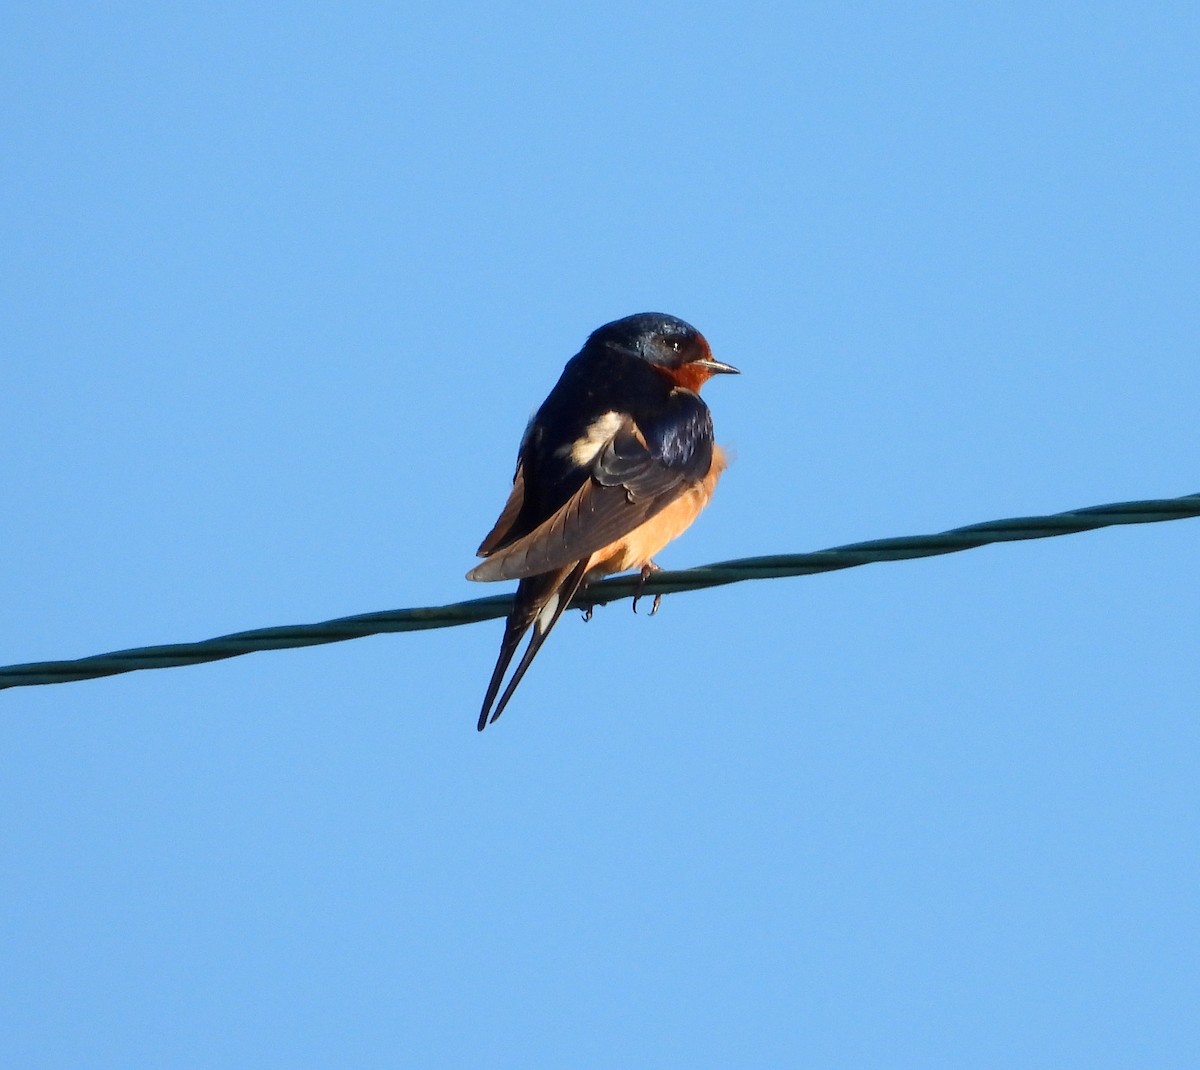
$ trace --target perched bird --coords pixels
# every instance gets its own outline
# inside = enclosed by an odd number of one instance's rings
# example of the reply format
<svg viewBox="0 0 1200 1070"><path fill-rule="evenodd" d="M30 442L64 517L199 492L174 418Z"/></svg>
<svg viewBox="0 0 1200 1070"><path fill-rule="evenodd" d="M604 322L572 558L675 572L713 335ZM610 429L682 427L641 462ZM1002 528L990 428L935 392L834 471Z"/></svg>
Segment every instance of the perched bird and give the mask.
<svg viewBox="0 0 1200 1070"><path fill-rule="evenodd" d="M525 633L532 627L532 638L489 720L499 717L539 648L582 585L616 572L640 568L643 580L657 569L651 558L691 524L708 502L727 460L713 438L711 414L697 392L714 374L737 374L739 369L715 359L705 337L688 323L666 314L642 313L611 322L593 332L531 420L521 441L512 491L498 520L477 551L485 560L466 575L476 581L520 580L477 726L482 732L507 670Z"/></svg>

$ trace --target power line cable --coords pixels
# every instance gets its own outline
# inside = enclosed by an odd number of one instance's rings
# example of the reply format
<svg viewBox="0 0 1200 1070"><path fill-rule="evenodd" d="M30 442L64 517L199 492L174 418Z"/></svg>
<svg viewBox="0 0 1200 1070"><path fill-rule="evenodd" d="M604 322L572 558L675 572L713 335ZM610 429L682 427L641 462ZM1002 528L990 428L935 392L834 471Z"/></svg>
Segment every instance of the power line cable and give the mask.
<svg viewBox="0 0 1200 1070"><path fill-rule="evenodd" d="M757 579L773 579L808 575L874 563L913 559L961 551L995 543L1046 538L1120 525L1152 523L1200 516L1200 493L1175 498L1115 503L1042 516L995 520L928 535L896 537L855 543L816 552L745 558L685 570L656 572L642 585L636 576L613 577L591 586L575 605L599 605L634 596L678 593ZM84 680L139 670L198 664L265 650L289 649L353 639L376 634L452 627L506 616L512 605L512 595L499 595L442 606L374 612L305 625L290 625L245 631L198 642L136 648L65 661L48 661L0 667L0 689Z"/></svg>

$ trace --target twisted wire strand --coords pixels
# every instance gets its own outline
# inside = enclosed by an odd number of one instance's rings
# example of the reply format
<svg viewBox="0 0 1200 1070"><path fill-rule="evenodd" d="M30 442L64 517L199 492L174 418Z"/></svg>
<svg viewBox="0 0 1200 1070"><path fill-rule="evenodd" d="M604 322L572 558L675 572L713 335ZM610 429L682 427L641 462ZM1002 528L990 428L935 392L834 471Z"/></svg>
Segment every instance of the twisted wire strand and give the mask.
<svg viewBox="0 0 1200 1070"><path fill-rule="evenodd" d="M643 585L637 576L614 577L591 586L573 605L599 605L634 596L679 593L751 580L796 577L880 562L907 560L961 551L989 544L1046 538L1120 525L1152 523L1200 516L1199 493L1171 499L1144 500L1088 507L1045 516L1011 518L975 524L935 534L877 539L814 552L737 559L685 570L656 572ZM512 607L512 595L498 595L441 606L373 612L313 624L280 626L233 633L199 642L135 648L73 660L40 662L0 667L0 689L84 680L140 670L198 664L260 651L305 647L379 634L452 627L506 616Z"/></svg>

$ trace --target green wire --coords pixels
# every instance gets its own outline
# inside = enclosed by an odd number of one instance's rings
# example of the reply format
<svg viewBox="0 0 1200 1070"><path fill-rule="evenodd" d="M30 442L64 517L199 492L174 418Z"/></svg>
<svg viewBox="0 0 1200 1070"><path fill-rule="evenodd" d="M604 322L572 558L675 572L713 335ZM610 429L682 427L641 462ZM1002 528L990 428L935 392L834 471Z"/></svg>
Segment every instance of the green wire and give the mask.
<svg viewBox="0 0 1200 1070"><path fill-rule="evenodd" d="M633 596L677 593L756 579L772 579L807 575L880 562L905 560L956 552L994 543L1038 539L1126 524L1152 523L1200 516L1200 493L1172 499L1125 502L1079 509L1051 515L990 521L931 535L899 537L861 542L815 552L740 559L679 571L658 571L642 585L636 576L615 577L592 585L577 603L599 605ZM265 650L287 649L341 641L377 634L450 627L507 616L512 604L512 595L500 595L442 606L374 612L307 625L292 625L246 631L198 642L129 649L72 660L31 663L0 667L0 689L90 679L139 670L197 664Z"/></svg>

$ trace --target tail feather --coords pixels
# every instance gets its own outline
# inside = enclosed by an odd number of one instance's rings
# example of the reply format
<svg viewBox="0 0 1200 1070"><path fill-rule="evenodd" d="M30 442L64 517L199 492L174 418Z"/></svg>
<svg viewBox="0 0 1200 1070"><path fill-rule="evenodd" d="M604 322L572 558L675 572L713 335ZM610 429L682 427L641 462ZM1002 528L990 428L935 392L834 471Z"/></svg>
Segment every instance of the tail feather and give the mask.
<svg viewBox="0 0 1200 1070"><path fill-rule="evenodd" d="M582 583L588 563L586 559L570 567L522 580L518 586L513 609L508 618L498 659L487 689L477 726L479 732L500 716L544 641L573 598ZM532 626L533 634L519 663L493 712L489 713L509 666L524 635Z"/></svg>

